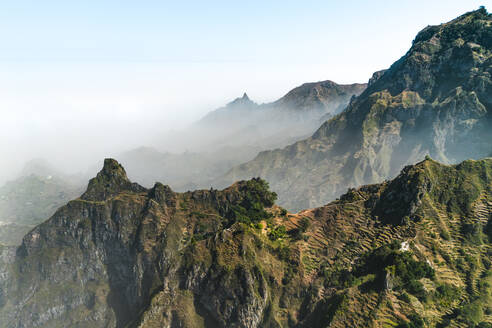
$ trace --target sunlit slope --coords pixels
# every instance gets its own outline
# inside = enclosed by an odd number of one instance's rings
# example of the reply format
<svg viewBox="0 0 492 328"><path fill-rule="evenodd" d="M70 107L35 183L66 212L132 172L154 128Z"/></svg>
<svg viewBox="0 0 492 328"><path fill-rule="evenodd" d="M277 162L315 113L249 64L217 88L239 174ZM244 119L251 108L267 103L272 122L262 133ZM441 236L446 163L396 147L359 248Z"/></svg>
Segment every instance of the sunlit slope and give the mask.
<svg viewBox="0 0 492 328"><path fill-rule="evenodd" d="M0 327L304 327L466 327L470 325L492 323L491 277L492 205L492 160L468 161L450 167L428 159L418 164L407 167L392 181L351 190L337 201L322 207L291 214L274 204L276 195L268 190L268 185L260 179L239 182L221 191L211 190L177 193L159 183L148 190L128 180L122 167L115 161L107 160L103 169L91 183L82 197L59 209L53 217L30 232L17 252L4 247L0 261Z"/></svg>
<svg viewBox="0 0 492 328"><path fill-rule="evenodd" d="M395 176L403 166L415 163L428 155L444 163L454 163L471 158L478 159L492 154L492 119L491 115L492 101L492 17L483 9L465 14L446 24L427 27L417 35L410 50L387 70L376 74L365 91L351 103L344 112L323 124L311 137L281 149L262 152L253 160L232 169L217 185L225 185L237 180L262 175L278 193L280 203L291 209L299 209L321 205L341 195L349 187L378 182Z"/></svg>

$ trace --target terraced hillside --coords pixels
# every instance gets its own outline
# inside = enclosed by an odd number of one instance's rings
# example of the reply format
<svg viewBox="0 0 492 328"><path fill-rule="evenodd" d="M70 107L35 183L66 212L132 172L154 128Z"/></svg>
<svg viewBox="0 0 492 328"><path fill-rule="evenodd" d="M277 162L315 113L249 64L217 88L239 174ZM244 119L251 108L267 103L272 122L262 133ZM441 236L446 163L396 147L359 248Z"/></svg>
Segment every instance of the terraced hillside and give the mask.
<svg viewBox="0 0 492 328"><path fill-rule="evenodd" d="M492 159L466 161L456 166L449 166L428 159L416 165L407 167L392 181L351 190L336 201L325 206L293 214L274 204L276 196L262 179L239 182L226 189L175 193L168 187L158 183L149 190L127 180L123 167L113 160L106 160L103 170L89 184L88 190L78 199L59 209L53 217L29 233L16 253L10 247L0 250L0 327L323 327L485 327L492 322L491 284L492 280Z"/></svg>
<svg viewBox="0 0 492 328"><path fill-rule="evenodd" d="M376 73L365 91L351 102L341 114L325 122L311 137L281 149L262 152L253 160L236 167L216 183L224 186L241 179L247 179L259 175L266 179L278 193L280 204L294 210L322 205L338 197L350 187L379 182L397 175L404 166L418 162L428 155L444 163L457 163L466 159L478 159L491 155L492 125L492 16L484 8L465 14L450 22L436 26L429 26L418 33L409 51L386 71Z"/></svg>

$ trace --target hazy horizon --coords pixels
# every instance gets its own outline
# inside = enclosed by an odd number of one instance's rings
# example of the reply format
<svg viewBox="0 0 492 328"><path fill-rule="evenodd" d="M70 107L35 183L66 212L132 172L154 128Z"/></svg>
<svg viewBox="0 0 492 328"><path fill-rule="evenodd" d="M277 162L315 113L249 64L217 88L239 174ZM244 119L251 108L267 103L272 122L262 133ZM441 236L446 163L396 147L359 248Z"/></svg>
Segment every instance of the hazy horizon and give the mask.
<svg viewBox="0 0 492 328"><path fill-rule="evenodd" d="M82 170L95 161L140 146L152 146L163 150L167 141L162 139L246 92L252 100L261 103L276 100L293 88L307 82L330 80L343 84L367 82L373 72L388 67L406 52L418 31L430 24L440 24L483 5L490 7L488 1L455 1L386 3L380 0L367 5L356 1L337 4L314 1L301 3L288 2L233 4L228 2L176 3L151 1L144 7L127 2L83 3L17 1L0 4L0 34L3 41L0 45L0 110L3 118L0 125L1 183L17 174L27 160L41 157L71 173Z"/></svg>

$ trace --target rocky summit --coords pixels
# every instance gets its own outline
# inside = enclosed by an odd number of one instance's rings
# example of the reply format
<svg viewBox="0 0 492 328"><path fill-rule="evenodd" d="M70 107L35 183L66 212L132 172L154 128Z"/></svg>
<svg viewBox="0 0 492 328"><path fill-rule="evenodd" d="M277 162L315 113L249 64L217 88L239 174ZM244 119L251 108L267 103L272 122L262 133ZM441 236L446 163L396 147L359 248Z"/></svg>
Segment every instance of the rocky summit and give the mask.
<svg viewBox="0 0 492 328"><path fill-rule="evenodd" d="M274 204L276 196L260 178L238 182L223 190L205 190L177 193L158 182L149 190L129 181L122 166L109 158L100 173L90 182L86 194L62 207L48 220L28 233L19 249L4 247L0 250L0 327L330 327L465 327L492 324L491 290L492 282L492 160L467 161L455 166L442 165L430 159L404 169L394 180L350 190L338 200L322 207L293 214Z"/></svg>
<svg viewBox="0 0 492 328"><path fill-rule="evenodd" d="M278 193L280 204L295 210L320 205L336 198L350 187L379 182L395 176L404 166L421 160L427 155L445 163L456 163L469 158L478 159L492 154L492 79L492 16L482 8L441 25L425 27L416 37L409 51L388 69L375 73L366 90L352 101L342 113L324 123L311 137L281 149L261 152L254 160L233 168L217 185L226 185L238 179L246 179L259 175L266 179Z"/></svg>

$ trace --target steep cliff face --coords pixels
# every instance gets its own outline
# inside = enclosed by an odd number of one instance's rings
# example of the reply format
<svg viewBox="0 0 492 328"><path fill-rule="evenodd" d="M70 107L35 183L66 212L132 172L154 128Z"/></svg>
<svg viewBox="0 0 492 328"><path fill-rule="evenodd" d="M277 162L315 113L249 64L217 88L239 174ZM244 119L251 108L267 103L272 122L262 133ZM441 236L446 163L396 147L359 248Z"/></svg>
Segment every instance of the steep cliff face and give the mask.
<svg viewBox="0 0 492 328"><path fill-rule="evenodd" d="M14 262L1 283L3 299L0 326L11 327L53 327L60 326L83 327L122 327L133 325L147 307L153 295L169 288L177 288L181 282L179 269L183 260L182 249L200 236L217 233L227 221L220 221L221 215L230 215L231 206L238 206L248 194L247 183L239 183L224 191L200 191L178 195L158 182L150 191L129 181L123 168L115 160L106 160L103 169L89 184L86 192L78 199L59 209L51 219L32 230L24 239ZM231 275L231 283L250 278L248 271L244 271L240 276ZM260 201L263 196L260 189L251 199ZM253 305L257 303L256 297L250 298Z"/></svg>
<svg viewBox="0 0 492 328"><path fill-rule="evenodd" d="M489 312L492 308L490 284L491 270L492 160L468 161L456 166L445 166L429 159L414 166L409 166L393 181L351 190L337 201L323 207L291 214L274 204L276 196L261 179L241 181L222 191L211 190L177 193L159 183L149 190L127 180L124 169L114 160L106 160L103 170L90 182L85 194L58 210L53 217L26 235L20 249L0 248L0 327L333 327L384 327L388 323L403 327L410 321L420 323L422 327L443 327L449 324L473 324L492 322Z"/></svg>
<svg viewBox="0 0 492 328"><path fill-rule="evenodd" d="M352 101L344 112L323 124L312 137L278 150L262 152L254 160L234 168L220 183L262 175L279 194L281 204L293 209L317 206L338 196L348 187L377 182L396 175L402 167L422 159L428 154L444 163L455 163L468 158L481 158L490 154L491 148L492 68L492 17L483 9L465 14L446 24L427 27L417 35L410 50L387 70L375 73L366 90L358 97Z"/></svg>

